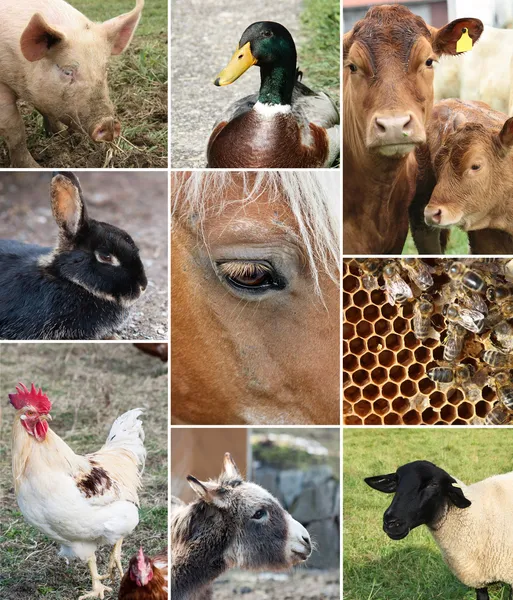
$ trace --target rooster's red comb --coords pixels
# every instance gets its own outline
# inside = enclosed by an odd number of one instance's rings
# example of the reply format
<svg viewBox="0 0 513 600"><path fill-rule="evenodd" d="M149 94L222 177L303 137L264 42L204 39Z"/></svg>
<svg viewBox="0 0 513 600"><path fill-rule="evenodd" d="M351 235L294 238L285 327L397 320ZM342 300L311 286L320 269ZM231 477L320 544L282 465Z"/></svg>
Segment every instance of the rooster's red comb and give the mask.
<svg viewBox="0 0 513 600"><path fill-rule="evenodd" d="M146 564L146 559L143 550L142 546L141 545L137 554L137 564L138 570L142 572L145 568Z"/></svg>
<svg viewBox="0 0 513 600"><path fill-rule="evenodd" d="M17 394L9 394L9 398L10 402L15 409L18 410L26 406L33 406L39 413L47 413L51 410L52 405L46 394L42 393L42 389L37 390L32 382L30 391L24 384L20 383L16 386Z"/></svg>

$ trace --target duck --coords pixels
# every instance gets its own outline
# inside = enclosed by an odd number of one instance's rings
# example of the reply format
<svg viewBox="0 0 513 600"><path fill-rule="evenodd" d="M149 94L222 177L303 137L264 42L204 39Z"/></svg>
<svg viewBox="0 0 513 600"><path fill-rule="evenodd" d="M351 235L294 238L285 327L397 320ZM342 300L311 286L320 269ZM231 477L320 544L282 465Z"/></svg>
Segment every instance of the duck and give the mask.
<svg viewBox="0 0 513 600"><path fill-rule="evenodd" d="M227 108L214 125L207 147L207 168L321 168L336 165L340 155L340 114L333 100L325 92L315 92L302 83L302 73L298 70L296 47L291 34L282 24L269 21L260 21L252 24L245 30L229 63L217 76L214 82L215 86L225 86L233 83L253 65L260 67L261 82L259 92L236 101Z"/></svg>

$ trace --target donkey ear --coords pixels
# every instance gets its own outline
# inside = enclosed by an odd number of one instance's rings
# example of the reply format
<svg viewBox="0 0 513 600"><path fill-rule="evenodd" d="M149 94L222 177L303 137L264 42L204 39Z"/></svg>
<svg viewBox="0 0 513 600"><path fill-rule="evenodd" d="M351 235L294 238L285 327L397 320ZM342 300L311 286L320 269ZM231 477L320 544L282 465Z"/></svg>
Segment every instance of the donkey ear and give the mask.
<svg viewBox="0 0 513 600"><path fill-rule="evenodd" d="M398 478L396 473L392 473L390 474L384 475L365 478L364 481L372 488L378 491L385 493L394 493L397 489Z"/></svg>
<svg viewBox="0 0 513 600"><path fill-rule="evenodd" d="M51 192L52 210L54 218L62 232L69 238L74 238L87 220L87 213L83 202L81 190L78 179L74 174L66 172L55 172L51 184Z"/></svg>
<svg viewBox="0 0 513 600"><path fill-rule="evenodd" d="M223 470L222 475L223 475L231 479L241 477L241 475L237 467L235 462L231 456L231 454L227 452L224 456L223 466Z"/></svg>
<svg viewBox="0 0 513 600"><path fill-rule="evenodd" d="M459 483L458 484L455 480L451 480L448 487L448 496L452 503L457 507L462 509L467 508L471 505L471 501L466 498L462 489Z"/></svg>

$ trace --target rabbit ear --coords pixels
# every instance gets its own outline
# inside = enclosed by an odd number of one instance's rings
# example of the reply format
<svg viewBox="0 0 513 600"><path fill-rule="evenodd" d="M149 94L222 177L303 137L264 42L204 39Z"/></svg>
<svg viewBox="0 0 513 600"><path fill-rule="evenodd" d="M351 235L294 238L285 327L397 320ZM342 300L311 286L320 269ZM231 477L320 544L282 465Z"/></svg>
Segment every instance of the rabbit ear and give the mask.
<svg viewBox="0 0 513 600"><path fill-rule="evenodd" d="M74 174L67 172L58 172L54 174L51 184L51 192L52 210L54 218L62 232L64 232L68 238L74 238L87 220L87 215L82 196L82 193L78 179Z"/></svg>

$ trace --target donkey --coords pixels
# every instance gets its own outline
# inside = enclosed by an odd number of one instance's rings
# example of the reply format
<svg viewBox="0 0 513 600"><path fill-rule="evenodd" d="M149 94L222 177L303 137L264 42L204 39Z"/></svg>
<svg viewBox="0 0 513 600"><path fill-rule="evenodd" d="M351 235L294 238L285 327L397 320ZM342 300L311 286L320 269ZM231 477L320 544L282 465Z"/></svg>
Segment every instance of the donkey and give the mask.
<svg viewBox="0 0 513 600"><path fill-rule="evenodd" d="M190 475L186 478L198 498L188 506L172 496L171 509L171 540L172 556L171 579L171 597L175 600L210 600L212 596L212 582L220 575L231 567L255 570L284 570L307 560L313 549L308 531L288 514L270 493L258 485L244 480L230 454L226 453L224 457L223 471L217 481L202 482Z"/></svg>

